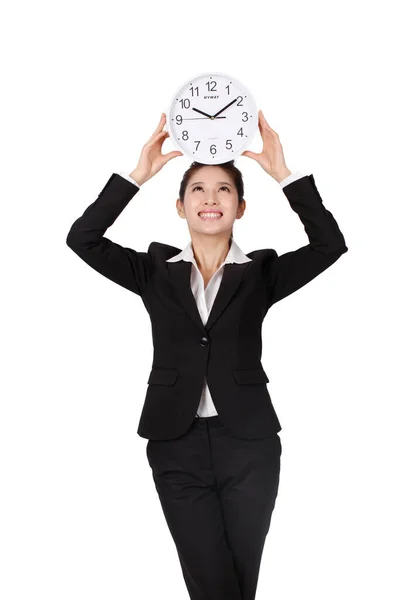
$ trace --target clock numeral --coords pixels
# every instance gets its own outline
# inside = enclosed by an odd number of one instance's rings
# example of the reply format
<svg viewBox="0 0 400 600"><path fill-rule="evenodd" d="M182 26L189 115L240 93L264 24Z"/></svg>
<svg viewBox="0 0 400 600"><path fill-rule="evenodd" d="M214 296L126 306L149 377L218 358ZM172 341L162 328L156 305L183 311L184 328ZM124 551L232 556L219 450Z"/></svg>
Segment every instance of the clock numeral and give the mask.
<svg viewBox="0 0 400 600"><path fill-rule="evenodd" d="M232 149L232 140L228 139L227 141L226 139L226 149Z"/></svg>
<svg viewBox="0 0 400 600"><path fill-rule="evenodd" d="M244 129L240 128L237 133L237 135L243 136L244 135L243 130Z"/></svg>
<svg viewBox="0 0 400 600"><path fill-rule="evenodd" d="M196 150L197 152L200 142L200 141L194 141L195 144L197 144Z"/></svg>
<svg viewBox="0 0 400 600"><path fill-rule="evenodd" d="M177 125L181 125L183 120L181 115L176 115L175 120Z"/></svg>
<svg viewBox="0 0 400 600"><path fill-rule="evenodd" d="M242 101L243 101L243 97L242 96L238 96L238 100L239 100L237 104L237 106L243 106Z"/></svg>
<svg viewBox="0 0 400 600"><path fill-rule="evenodd" d="M182 139L186 141L189 139L188 131L187 130L183 130L185 131L182 131Z"/></svg>
<svg viewBox="0 0 400 600"><path fill-rule="evenodd" d="M215 155L217 151L216 149L216 145L214 144L213 143L210 147L210 153L214 155L214 153Z"/></svg>
<svg viewBox="0 0 400 600"><path fill-rule="evenodd" d="M183 98L185 99L180 99L179 102L181 103L181 107L184 108L189 108L190 106L190 102L189 98Z"/></svg>
<svg viewBox="0 0 400 600"><path fill-rule="evenodd" d="M199 95L199 89L198 87L194 88L193 87L192 85L190 88L189 88L192 94L193 97L194 95L194 94L195 89L197 93L196 94L198 97Z"/></svg>
<svg viewBox="0 0 400 600"><path fill-rule="evenodd" d="M228 95L230 95L230 85L229 83L226 87L226 88L228 91Z"/></svg>
<svg viewBox="0 0 400 600"><path fill-rule="evenodd" d="M206 82L207 87L209 92L212 91L217 91L216 88L217 83L216 81L212 81L210 82Z"/></svg>
<svg viewBox="0 0 400 600"><path fill-rule="evenodd" d="M248 121L248 114L247 112L243 112L242 115L246 115L246 117L244 120L242 117L242 121Z"/></svg>

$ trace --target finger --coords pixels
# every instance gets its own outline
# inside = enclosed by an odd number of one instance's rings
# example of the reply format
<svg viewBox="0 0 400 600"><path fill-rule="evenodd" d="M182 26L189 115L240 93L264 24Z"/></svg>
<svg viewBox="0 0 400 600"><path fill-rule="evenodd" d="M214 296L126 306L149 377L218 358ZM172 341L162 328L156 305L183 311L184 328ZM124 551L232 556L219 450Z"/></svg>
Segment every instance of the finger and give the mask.
<svg viewBox="0 0 400 600"><path fill-rule="evenodd" d="M256 160L257 160L257 156L259 155L251 151L245 151L240 155L245 156L255 159Z"/></svg>
<svg viewBox="0 0 400 600"><path fill-rule="evenodd" d="M264 141L266 141L270 142L272 137L273 138L277 138L278 134L270 127L266 121L262 121L260 124L260 129L261 135Z"/></svg>
<svg viewBox="0 0 400 600"><path fill-rule="evenodd" d="M260 111L261 113L262 123L265 129L269 130L272 133L276 134L276 133L271 127L267 121L262 111Z"/></svg>
<svg viewBox="0 0 400 600"><path fill-rule="evenodd" d="M157 133L161 131L165 123L165 119L166 119L165 113L162 113L157 127L150 139L152 139Z"/></svg>
<svg viewBox="0 0 400 600"><path fill-rule="evenodd" d="M165 137L169 136L169 132L165 130L153 135L148 142L148 143L149 146L153 145L165 136Z"/></svg>
<svg viewBox="0 0 400 600"><path fill-rule="evenodd" d="M173 151L169 153L165 155L164 154L165 162L167 162L173 158L180 156L183 156L183 153L179 151Z"/></svg>
<svg viewBox="0 0 400 600"><path fill-rule="evenodd" d="M269 125L262 111L263 110L260 110L260 114L262 123L263 123L269 127Z"/></svg>
<svg viewBox="0 0 400 600"><path fill-rule="evenodd" d="M173 151L167 154L163 155L162 156L163 160L162 165L163 166L172 159L179 156L183 156L183 153L182 153L178 151Z"/></svg>

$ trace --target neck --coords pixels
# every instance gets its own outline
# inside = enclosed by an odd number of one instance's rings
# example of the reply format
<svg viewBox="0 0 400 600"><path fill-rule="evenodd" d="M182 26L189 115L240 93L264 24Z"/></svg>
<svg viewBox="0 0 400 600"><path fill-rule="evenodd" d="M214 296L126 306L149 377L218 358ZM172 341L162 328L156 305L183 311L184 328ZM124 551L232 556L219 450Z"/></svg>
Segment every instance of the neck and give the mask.
<svg viewBox="0 0 400 600"><path fill-rule="evenodd" d="M231 247L232 240L225 237L209 236L203 236L192 237L191 247L198 267L205 272L215 272L225 260L228 253Z"/></svg>

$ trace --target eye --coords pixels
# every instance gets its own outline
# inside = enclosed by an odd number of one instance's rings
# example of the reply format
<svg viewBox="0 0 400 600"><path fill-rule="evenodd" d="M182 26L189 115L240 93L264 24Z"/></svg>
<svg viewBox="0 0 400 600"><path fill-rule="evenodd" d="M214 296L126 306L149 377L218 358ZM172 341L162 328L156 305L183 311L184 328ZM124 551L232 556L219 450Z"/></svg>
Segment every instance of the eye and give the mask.
<svg viewBox="0 0 400 600"><path fill-rule="evenodd" d="M200 185L196 186L193 189L193 191L196 191L196 189L203 189L202 186L198 186ZM225 190L230 191L228 187L226 186L221 186L220 189L227 189Z"/></svg>

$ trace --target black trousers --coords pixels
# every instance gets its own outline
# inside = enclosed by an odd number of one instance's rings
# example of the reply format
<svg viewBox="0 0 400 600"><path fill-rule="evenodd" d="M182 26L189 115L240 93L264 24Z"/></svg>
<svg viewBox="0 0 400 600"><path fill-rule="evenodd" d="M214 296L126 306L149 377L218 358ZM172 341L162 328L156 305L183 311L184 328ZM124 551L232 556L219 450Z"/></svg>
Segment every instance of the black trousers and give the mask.
<svg viewBox="0 0 400 600"><path fill-rule="evenodd" d="M184 578L191 600L254 600L256 592L262 554L278 490L282 447L279 434L256 440L246 440L233 437L222 424L218 416L195 418L191 428L182 437L171 440L149 440L147 444L147 456L166 521L175 543Z"/></svg>

